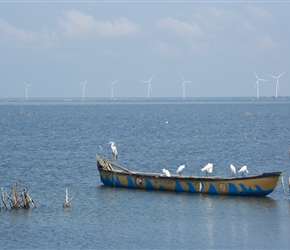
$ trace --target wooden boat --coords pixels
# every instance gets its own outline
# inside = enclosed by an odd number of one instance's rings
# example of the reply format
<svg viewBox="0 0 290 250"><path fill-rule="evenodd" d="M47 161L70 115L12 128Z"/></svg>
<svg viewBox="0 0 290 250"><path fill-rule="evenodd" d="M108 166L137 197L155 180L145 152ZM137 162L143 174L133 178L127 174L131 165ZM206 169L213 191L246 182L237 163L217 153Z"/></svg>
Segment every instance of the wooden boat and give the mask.
<svg viewBox="0 0 290 250"><path fill-rule="evenodd" d="M215 177L189 176L172 175L169 177L163 174L157 173L150 173L131 171L110 161L105 156L103 159L96 155L97 159L97 165L102 183L107 186L132 188L158 190L195 193L227 195L252 196L265 196L271 193L275 188L281 175L281 172L264 173L260 175L241 177L230 177L224 178L216 176Z"/></svg>

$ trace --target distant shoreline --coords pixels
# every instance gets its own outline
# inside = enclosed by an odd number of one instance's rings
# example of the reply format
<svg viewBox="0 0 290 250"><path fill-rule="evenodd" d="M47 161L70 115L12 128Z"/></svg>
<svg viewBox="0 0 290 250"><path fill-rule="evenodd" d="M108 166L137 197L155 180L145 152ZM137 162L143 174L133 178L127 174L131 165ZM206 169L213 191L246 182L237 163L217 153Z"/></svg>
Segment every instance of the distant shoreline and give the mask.
<svg viewBox="0 0 290 250"><path fill-rule="evenodd" d="M130 97L114 98L115 99L107 98L87 98L83 100L79 98L30 98L29 100L25 100L20 98L0 98L0 103L23 103L21 104L30 103L54 103L58 102L63 103L100 103L106 102L110 103L119 102L174 102L198 102L203 101L207 102L218 101L241 101L262 102L269 101L273 102L286 101L290 101L290 96L280 97L276 99L273 95L273 97L261 97L258 99L255 97L189 97L185 98L175 97L151 98Z"/></svg>

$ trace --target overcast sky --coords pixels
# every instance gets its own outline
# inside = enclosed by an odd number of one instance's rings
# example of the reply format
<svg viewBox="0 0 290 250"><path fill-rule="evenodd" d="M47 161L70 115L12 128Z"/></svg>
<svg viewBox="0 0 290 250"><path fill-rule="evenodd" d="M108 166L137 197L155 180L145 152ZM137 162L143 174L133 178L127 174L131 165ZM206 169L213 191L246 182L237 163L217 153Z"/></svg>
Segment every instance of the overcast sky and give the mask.
<svg viewBox="0 0 290 250"><path fill-rule="evenodd" d="M186 97L203 97L256 96L254 69L259 77L270 81L260 83L260 96L275 96L275 80L268 75L277 76L286 71L279 81L280 85L279 96L290 96L290 1L277 2L249 1L228 2L222 1L161 2L139 1L113 1L105 3L96 1L80 2L60 1L0 1L0 98L25 98L25 82L32 85L28 87L28 98L82 98L82 86L78 84L87 80L85 98L111 97L111 82L120 79L114 86L114 97L147 97L147 84L143 82L155 75L151 82L152 88L149 97L183 97L181 73L185 80L194 82L186 84Z"/></svg>

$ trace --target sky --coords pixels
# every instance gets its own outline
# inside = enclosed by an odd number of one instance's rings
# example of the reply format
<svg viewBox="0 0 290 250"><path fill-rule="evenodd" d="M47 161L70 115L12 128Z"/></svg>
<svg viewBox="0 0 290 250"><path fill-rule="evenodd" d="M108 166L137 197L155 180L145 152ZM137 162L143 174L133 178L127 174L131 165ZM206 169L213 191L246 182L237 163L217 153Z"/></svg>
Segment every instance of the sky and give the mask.
<svg viewBox="0 0 290 250"><path fill-rule="evenodd" d="M183 97L182 78L192 82L186 84L185 97L257 97L257 90L254 86L256 81L255 71L259 78L267 80L259 83L259 96L271 97L276 95L276 80L268 75L277 76L286 71L279 79L280 86L277 96L290 96L290 1L128 1L47 1L0 0L0 98L26 98L26 84L31 84L28 88L28 99L39 98L83 98L83 85L86 80L84 98L112 98L112 82L119 80L113 86L113 98L148 98L148 83L144 82L153 77L151 83L150 98Z"/></svg>

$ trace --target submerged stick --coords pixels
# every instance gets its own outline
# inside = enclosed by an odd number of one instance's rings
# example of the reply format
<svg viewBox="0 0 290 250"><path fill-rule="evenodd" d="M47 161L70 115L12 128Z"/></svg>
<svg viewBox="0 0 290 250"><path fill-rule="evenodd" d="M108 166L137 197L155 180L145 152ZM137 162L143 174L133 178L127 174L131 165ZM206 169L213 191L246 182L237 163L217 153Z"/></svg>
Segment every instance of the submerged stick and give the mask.
<svg viewBox="0 0 290 250"><path fill-rule="evenodd" d="M290 195L290 176L288 182L289 188L289 190L288 195L285 189L283 176L281 176L282 185L285 196L289 197Z"/></svg>
<svg viewBox="0 0 290 250"><path fill-rule="evenodd" d="M3 205L6 209L7 211L7 202L9 202L11 211L13 209L25 208L26 209L30 208L29 203L30 205L30 201L33 205L35 209L36 207L36 205L33 199L29 196L27 187L24 188L21 194L19 194L18 189L18 180L17 180L14 185L10 194L10 195L2 188L1 200L2 200ZM4 196L6 196L6 202L4 197Z"/></svg>
<svg viewBox="0 0 290 250"><path fill-rule="evenodd" d="M2 186L2 190L1 199L3 204L3 208L4 206L7 211L6 201L5 203L4 199L4 190ZM2 209L2 206L1 207Z"/></svg>
<svg viewBox="0 0 290 250"><path fill-rule="evenodd" d="M23 190L23 191L21 195L22 197L23 207L27 209L30 208L29 203L31 202L33 205L35 209L36 207L36 206L33 200L29 195L28 193L28 189L26 186Z"/></svg>
<svg viewBox="0 0 290 250"><path fill-rule="evenodd" d="M18 196L18 181L17 179L12 189L12 197L13 195L12 207L17 209L19 208L19 204L20 202Z"/></svg>
<svg viewBox="0 0 290 250"><path fill-rule="evenodd" d="M64 202L63 207L69 207L71 204L68 203L73 199L73 197L69 198L68 194L68 190L66 187L66 195L65 204Z"/></svg>

